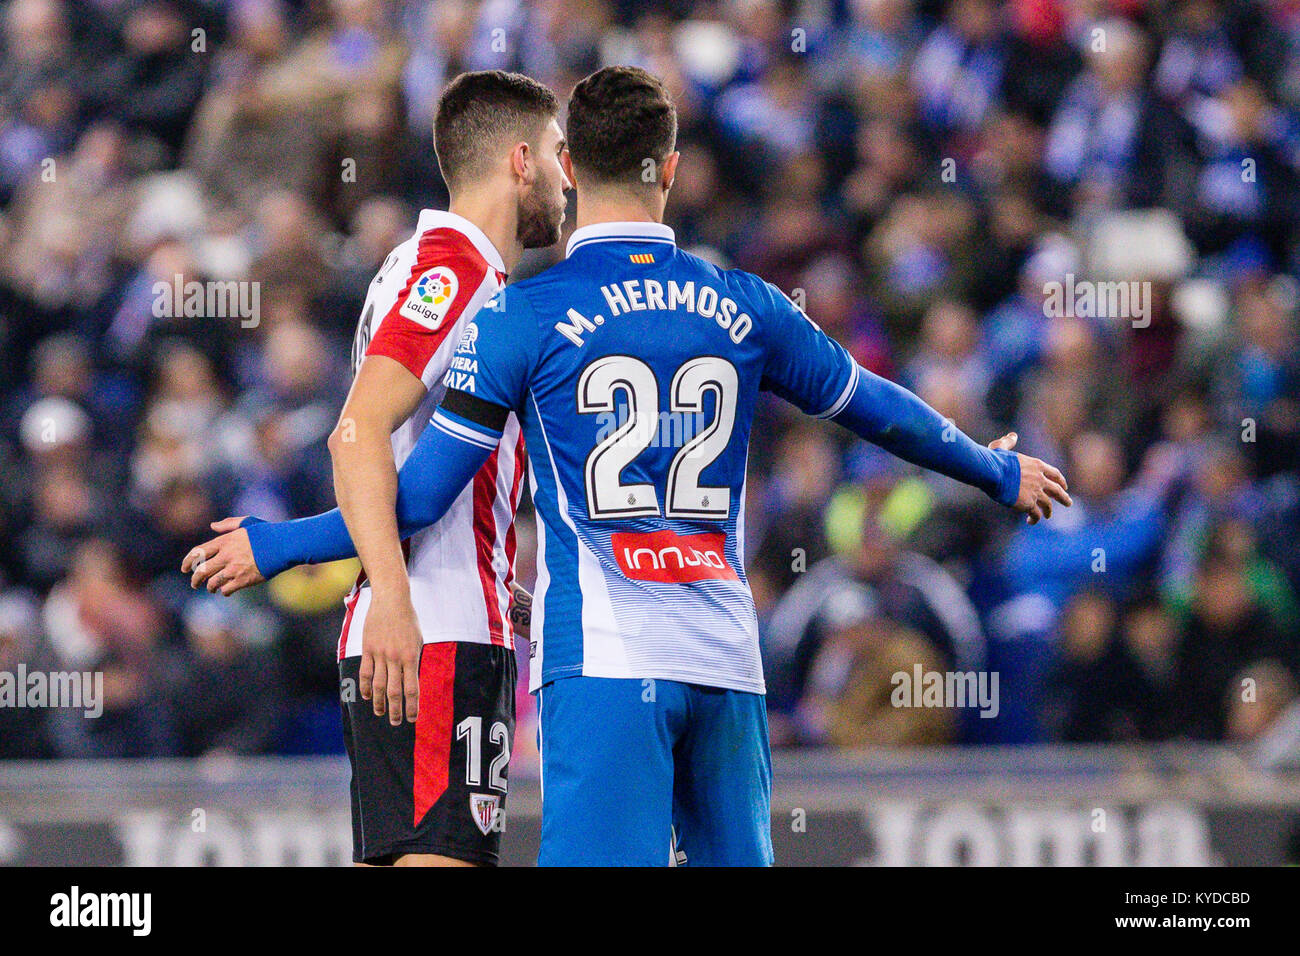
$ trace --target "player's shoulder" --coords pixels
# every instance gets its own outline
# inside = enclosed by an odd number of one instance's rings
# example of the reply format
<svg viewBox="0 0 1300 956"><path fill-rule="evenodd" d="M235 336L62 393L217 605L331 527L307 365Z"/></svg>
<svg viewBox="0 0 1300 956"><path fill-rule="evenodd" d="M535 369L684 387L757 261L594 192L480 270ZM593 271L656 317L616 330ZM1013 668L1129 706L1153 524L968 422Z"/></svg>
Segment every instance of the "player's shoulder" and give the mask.
<svg viewBox="0 0 1300 956"><path fill-rule="evenodd" d="M428 348L437 346L463 314L499 287L502 276L500 255L477 227L460 216L429 209L421 211L415 230L388 258L373 281L370 304L379 308L378 335L433 334L431 341L420 342L418 359L426 361ZM415 325L404 326L403 319Z"/></svg>
<svg viewBox="0 0 1300 956"><path fill-rule="evenodd" d="M739 268L728 267L699 255L678 249L676 254L678 259L686 268L699 274L735 300L741 308L749 313L752 320L760 322L777 307L787 304L795 308L786 295L776 286L757 275Z"/></svg>
<svg viewBox="0 0 1300 956"><path fill-rule="evenodd" d="M539 316L546 311L547 295L554 279L549 274L559 267L561 263L530 277L511 282L498 288L484 303L473 320L476 336L480 326L493 328L493 340L497 345L514 350L527 349L536 343L540 329Z"/></svg>
<svg viewBox="0 0 1300 956"><path fill-rule="evenodd" d="M677 260L688 269L698 272L715 283L726 288L729 292L749 299L767 297L773 294L779 294L779 290L758 276L742 269L725 266L709 258L678 248L676 252Z"/></svg>
<svg viewBox="0 0 1300 956"><path fill-rule="evenodd" d="M571 284L583 280L584 274L573 267L572 260L566 258L529 277L514 281L500 289L485 306L518 317L525 315L533 318L545 311L548 302L554 297L566 297Z"/></svg>
<svg viewBox="0 0 1300 956"><path fill-rule="evenodd" d="M542 296L559 291L568 284L590 277L590 268L579 268L573 259L567 257L528 277L512 283L508 288L515 294L535 301Z"/></svg>
<svg viewBox="0 0 1300 956"><path fill-rule="evenodd" d="M482 280L493 268L484 253L470 236L455 224L435 219L435 224L422 228L417 228L415 239L417 263L427 266L441 266L454 272L460 280Z"/></svg>

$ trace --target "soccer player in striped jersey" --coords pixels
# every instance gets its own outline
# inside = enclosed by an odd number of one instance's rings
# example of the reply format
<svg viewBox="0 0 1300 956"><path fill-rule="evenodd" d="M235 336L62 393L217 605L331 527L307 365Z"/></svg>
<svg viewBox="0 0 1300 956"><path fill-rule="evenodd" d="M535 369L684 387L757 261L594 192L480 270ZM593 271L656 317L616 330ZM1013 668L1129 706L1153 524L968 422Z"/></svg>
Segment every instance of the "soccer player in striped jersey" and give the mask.
<svg viewBox="0 0 1300 956"><path fill-rule="evenodd" d="M412 865L496 864L498 857L508 762L513 738L516 671L512 614L525 613L528 595L514 583L515 519L525 468L523 437L516 419L507 424L483 465L437 524L412 536L394 551L396 475L449 383L458 379L455 351L465 348L470 319L503 285L523 251L558 241L568 184L558 159L564 146L554 93L523 75L491 71L460 75L442 93L435 120L435 146L450 195L449 212L423 210L414 234L389 254L369 288L352 347L353 384L330 440L336 495L364 570L347 598L338 648L345 738L352 765L353 856L357 863ZM184 565L195 581L227 595L261 580L240 518L229 518L212 526L223 535L196 548ZM403 590L401 601L382 600L385 586Z"/></svg>

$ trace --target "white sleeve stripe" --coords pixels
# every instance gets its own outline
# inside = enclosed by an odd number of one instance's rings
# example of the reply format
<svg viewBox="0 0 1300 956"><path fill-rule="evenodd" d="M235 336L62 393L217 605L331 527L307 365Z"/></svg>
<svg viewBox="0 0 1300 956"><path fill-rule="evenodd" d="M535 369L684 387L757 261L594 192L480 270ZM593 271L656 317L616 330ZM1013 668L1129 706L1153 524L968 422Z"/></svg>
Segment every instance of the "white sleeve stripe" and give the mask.
<svg viewBox="0 0 1300 956"><path fill-rule="evenodd" d="M486 426L461 420L445 412L441 408L437 408L434 413L434 417L445 427L453 431L464 434L468 437L490 442L495 446L501 439L504 432L496 432Z"/></svg>
<svg viewBox="0 0 1300 956"><path fill-rule="evenodd" d="M469 439L489 443L495 446L500 440L502 434L492 432L486 428L476 428L445 413L441 409L437 409L434 414L433 419L444 428L454 434L460 434Z"/></svg>
<svg viewBox="0 0 1300 956"><path fill-rule="evenodd" d="M430 423L452 437L470 444L490 450L496 449L499 443L435 414Z"/></svg>
<svg viewBox="0 0 1300 956"><path fill-rule="evenodd" d="M831 407L814 417L821 419L829 419L840 413L848 404L856 390L859 379L859 373L855 363L851 367L850 377L843 390Z"/></svg>

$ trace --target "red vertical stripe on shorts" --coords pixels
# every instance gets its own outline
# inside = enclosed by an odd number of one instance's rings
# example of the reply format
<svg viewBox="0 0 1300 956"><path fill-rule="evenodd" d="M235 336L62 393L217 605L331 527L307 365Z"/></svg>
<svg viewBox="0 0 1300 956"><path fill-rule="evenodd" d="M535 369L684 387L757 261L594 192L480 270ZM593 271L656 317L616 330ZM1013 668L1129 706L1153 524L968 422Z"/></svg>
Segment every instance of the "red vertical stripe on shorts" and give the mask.
<svg viewBox="0 0 1300 956"><path fill-rule="evenodd" d="M475 476L473 484L473 523L476 551L476 562L484 597L489 632L493 644L500 645L504 644L502 618L497 587L497 575L493 565L497 529L494 512L499 462L499 451L494 449L487 461Z"/></svg>
<svg viewBox="0 0 1300 956"><path fill-rule="evenodd" d="M419 712L416 720L413 775L414 826L418 827L423 818L449 787L450 756L453 737L455 666L457 641L424 644L419 673L420 691Z"/></svg>

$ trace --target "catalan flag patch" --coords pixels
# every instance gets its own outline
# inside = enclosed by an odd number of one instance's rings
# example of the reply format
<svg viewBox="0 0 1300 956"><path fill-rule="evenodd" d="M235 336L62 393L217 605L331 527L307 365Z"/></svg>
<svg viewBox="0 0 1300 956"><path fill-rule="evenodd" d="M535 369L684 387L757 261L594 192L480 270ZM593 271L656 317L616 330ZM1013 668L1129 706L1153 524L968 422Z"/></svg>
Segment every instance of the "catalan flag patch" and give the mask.
<svg viewBox="0 0 1300 956"><path fill-rule="evenodd" d="M649 253L634 253L629 255L630 261L637 264L653 264L655 261L653 254Z"/></svg>

